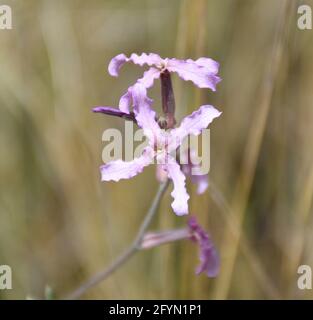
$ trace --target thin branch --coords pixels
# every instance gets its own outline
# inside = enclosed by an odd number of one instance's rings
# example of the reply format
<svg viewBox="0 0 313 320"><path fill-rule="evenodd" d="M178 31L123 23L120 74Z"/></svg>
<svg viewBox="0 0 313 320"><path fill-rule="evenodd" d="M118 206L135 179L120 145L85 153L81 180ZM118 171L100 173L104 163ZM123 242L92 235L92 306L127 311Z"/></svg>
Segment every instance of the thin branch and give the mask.
<svg viewBox="0 0 313 320"><path fill-rule="evenodd" d="M157 211L162 198L169 184L169 180L159 185L159 188L151 205L146 215L132 244L108 267L92 277L88 281L84 283L74 291L65 298L68 300L76 299L83 295L86 291L95 286L106 279L118 269L132 257L136 252L140 250L140 246L145 233Z"/></svg>

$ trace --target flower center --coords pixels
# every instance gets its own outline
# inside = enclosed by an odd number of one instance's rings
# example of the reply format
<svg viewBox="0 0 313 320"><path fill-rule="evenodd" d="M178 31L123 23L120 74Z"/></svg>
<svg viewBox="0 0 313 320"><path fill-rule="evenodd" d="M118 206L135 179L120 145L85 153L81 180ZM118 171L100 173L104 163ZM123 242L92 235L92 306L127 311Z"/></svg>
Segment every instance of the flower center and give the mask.
<svg viewBox="0 0 313 320"><path fill-rule="evenodd" d="M168 151L168 140L166 139L162 140L164 139L159 139L155 141L154 147L155 151L158 154L156 155L166 154Z"/></svg>
<svg viewBox="0 0 313 320"><path fill-rule="evenodd" d="M165 59L166 60L162 60L157 66L158 70L159 68L161 72L164 72L167 68L167 60Z"/></svg>

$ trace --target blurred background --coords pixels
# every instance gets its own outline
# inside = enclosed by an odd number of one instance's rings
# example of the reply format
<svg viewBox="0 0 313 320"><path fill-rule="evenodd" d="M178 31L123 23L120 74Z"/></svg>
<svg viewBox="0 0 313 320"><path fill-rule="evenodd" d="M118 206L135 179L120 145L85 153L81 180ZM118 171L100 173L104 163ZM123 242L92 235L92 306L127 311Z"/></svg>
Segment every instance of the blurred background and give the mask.
<svg viewBox="0 0 313 320"><path fill-rule="evenodd" d="M197 246L190 242L179 242L139 253L107 280L89 291L82 297L100 299L230 299L262 299L313 298L313 291L297 289L298 266L302 264L313 266L313 223L312 219L313 165L312 139L313 135L313 31L297 29L297 7L303 3L313 6L313 1L272 0L123 0L73 0L61 1L27 0L1 0L0 4L11 5L13 14L13 30L0 30L0 145L0 264L11 265L13 273L13 290L0 290L0 299L44 298L45 286L51 286L57 297L61 298L108 264L132 241L157 189L154 166L150 166L135 178L117 183L101 183L99 171L104 144L101 139L103 130L111 127L124 130L123 120L92 113L91 108L97 105L116 105L122 93L144 71L139 66L126 65L118 78L111 78L106 70L110 59L118 53L155 52L164 57L193 58L208 56L220 62L222 80L216 92L197 88L173 75L178 120L202 104L211 103L224 113L211 125L211 153L210 190L203 195L197 197L194 186L189 185L191 210L211 234L221 255L221 272L217 278L211 279L193 274L198 262ZM186 220L175 216L170 207L170 189L166 194L152 229L162 229L183 226ZM160 85L158 80L149 94L159 107Z"/></svg>

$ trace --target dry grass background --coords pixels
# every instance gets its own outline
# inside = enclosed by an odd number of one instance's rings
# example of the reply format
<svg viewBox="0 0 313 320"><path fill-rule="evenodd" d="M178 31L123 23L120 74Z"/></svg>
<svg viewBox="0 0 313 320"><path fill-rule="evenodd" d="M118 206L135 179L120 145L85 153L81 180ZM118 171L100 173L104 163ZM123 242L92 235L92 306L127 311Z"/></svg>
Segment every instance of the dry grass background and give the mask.
<svg viewBox="0 0 313 320"><path fill-rule="evenodd" d="M140 222L157 188L152 166L136 178L118 183L101 183L98 168L101 163L102 131L107 127L123 128L123 121L90 113L91 106L116 104L122 92L143 71L138 67L126 66L118 79L111 78L106 70L109 59L121 52L155 52L165 56L182 58L208 56L220 61L222 81L216 93L196 89L189 83L183 83L173 76L179 118L204 103L213 104L223 111L223 115L211 126L211 190L200 197L195 195L193 186L189 186L192 210L211 233L222 256L221 274L215 280L193 275L198 257L193 243L178 243L139 254L109 279L88 293L84 298L202 298L312 298L312 291L299 291L296 285L298 264L307 264L313 267L312 206L313 184L313 58L313 31L300 31L297 27L296 7L300 2L289 0L184 0L82 1L6 0L13 10L13 31L0 31L0 123L1 129L0 178L0 264L9 264L13 270L13 291L0 291L2 299L24 298L28 296L42 297L46 285L50 285L59 297L68 292L111 261L133 238ZM167 193L153 228L165 228L183 224L185 220L176 217L170 209L170 197ZM160 91L157 85L150 93L158 105ZM313 0L305 0L306 4L313 6Z"/></svg>

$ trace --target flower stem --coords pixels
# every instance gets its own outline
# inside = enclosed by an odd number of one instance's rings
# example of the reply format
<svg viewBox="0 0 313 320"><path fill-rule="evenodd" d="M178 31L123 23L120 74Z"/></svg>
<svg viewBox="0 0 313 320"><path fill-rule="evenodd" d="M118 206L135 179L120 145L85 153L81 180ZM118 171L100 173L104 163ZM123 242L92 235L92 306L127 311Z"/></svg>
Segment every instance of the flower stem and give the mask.
<svg viewBox="0 0 313 320"><path fill-rule="evenodd" d="M146 231L150 224L158 209L163 196L169 184L169 180L168 180L161 184L160 184L159 188L151 205L143 221L133 242L116 260L112 262L110 266L101 271L92 277L71 293L64 299L71 300L76 299L83 295L86 291L95 286L101 282L106 279L131 258L135 253L141 249L141 243Z"/></svg>

